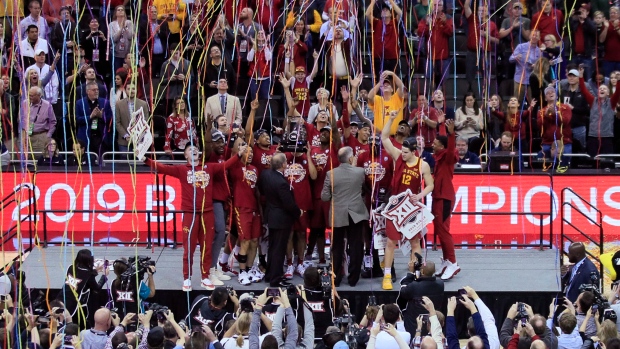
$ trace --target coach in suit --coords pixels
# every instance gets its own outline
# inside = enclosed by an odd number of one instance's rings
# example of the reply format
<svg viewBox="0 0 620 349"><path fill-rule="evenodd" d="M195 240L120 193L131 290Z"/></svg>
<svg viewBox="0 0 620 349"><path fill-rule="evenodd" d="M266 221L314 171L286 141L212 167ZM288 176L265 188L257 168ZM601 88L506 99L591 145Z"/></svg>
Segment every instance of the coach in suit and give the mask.
<svg viewBox="0 0 620 349"><path fill-rule="evenodd" d="M339 167L327 172L321 195L322 201L331 201L331 208L329 212L329 222L333 222L333 238L331 251L334 270L336 276L334 285L339 286L343 276L342 270L345 234L348 242L350 260L348 281L350 286L355 286L359 279L363 258L363 225L369 218L369 214L364 202L362 195L363 186L365 182L365 169L355 166L356 159L353 155L352 147L342 147L338 152Z"/></svg>
<svg viewBox="0 0 620 349"><path fill-rule="evenodd" d="M146 101L136 98L137 89L134 84L129 84L127 87L128 98L126 98L116 102L115 110L116 116L115 120L117 137L117 141L119 146L119 150L124 152L128 151L128 145L130 137L129 133L127 129L132 117L132 113L142 108L145 118L148 118L149 112L149 108Z"/></svg>
<svg viewBox="0 0 620 349"><path fill-rule="evenodd" d="M579 287L584 284L595 284L599 287L600 274L594 263L587 258L585 246L581 242L571 243L568 253L569 262L573 265L564 265L561 267L562 279L565 295L571 302L575 303L580 293ZM592 281L592 275L596 275L596 281Z"/></svg>
<svg viewBox="0 0 620 349"><path fill-rule="evenodd" d="M269 231L268 265L265 280L269 282L271 287L285 287L289 285L283 278L283 267L286 248L293 224L302 212L296 204L292 190L288 181L284 176L284 172L287 166L286 156L282 153L277 153L272 157L271 164L271 169L263 171L260 176L258 184L260 193L265 196L266 202L266 218Z"/></svg>
<svg viewBox="0 0 620 349"><path fill-rule="evenodd" d="M220 115L226 115L229 126L234 121L236 124L241 125L242 119L241 103L238 97L228 94L228 83L226 79L222 78L218 80L217 87L218 93L208 98L207 97L205 108L205 120L207 120L209 115L210 115L214 118Z"/></svg>

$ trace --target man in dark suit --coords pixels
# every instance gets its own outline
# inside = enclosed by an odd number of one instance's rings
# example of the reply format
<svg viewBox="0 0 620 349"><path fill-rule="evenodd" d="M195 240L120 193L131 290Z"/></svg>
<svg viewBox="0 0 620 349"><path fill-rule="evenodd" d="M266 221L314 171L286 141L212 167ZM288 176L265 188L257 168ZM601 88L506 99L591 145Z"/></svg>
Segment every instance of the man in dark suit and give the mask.
<svg viewBox="0 0 620 349"><path fill-rule="evenodd" d="M287 166L286 156L282 153L277 153L272 157L271 164L271 169L262 171L258 183L260 193L265 196L266 202L265 216L269 231L268 265L265 280L269 282L271 287L285 287L289 285L283 278L284 273L283 268L286 248L293 224L298 217L303 213L296 204L292 190L288 181L284 176L284 172Z"/></svg>
<svg viewBox="0 0 620 349"><path fill-rule="evenodd" d="M564 289L565 297L574 303L580 294L579 287L584 284L595 284L599 286L600 275L598 270L594 264L586 257L586 249L583 243L579 242L576 242L571 244L568 250L568 257L571 264L561 266L562 282ZM596 276L596 280L593 280L593 276Z"/></svg>
<svg viewBox="0 0 620 349"><path fill-rule="evenodd" d="M99 155L111 148L112 141L112 123L113 117L109 101L103 98L99 98L99 88L96 82L87 83L86 90L87 96L77 102L75 107L76 113L77 138L85 143L89 151Z"/></svg>
<svg viewBox="0 0 620 349"><path fill-rule="evenodd" d="M365 181L365 169L356 166L356 160L351 147L347 146L338 150L338 160L340 165L336 168L327 172L320 198L324 201L331 201L331 206L329 212L329 221L333 226L333 235L331 252L335 277L335 286L339 286L344 274L342 268L345 248L344 243L345 236L347 237L348 249L350 258L348 282L350 286L355 286L359 279L363 260L363 226L370 217L362 196L362 192Z"/></svg>
<svg viewBox="0 0 620 349"><path fill-rule="evenodd" d="M445 297L444 292L444 282L439 278L434 276L435 272L435 264L431 261L427 261L421 267L419 276L410 271L400 282L401 286L397 300L398 305L403 309L403 319L406 330L411 333L415 332L417 325L416 320L419 315L429 313L425 305L418 301L424 296L428 297L436 309L441 309L443 305Z"/></svg>
<svg viewBox="0 0 620 349"><path fill-rule="evenodd" d="M159 69L165 61L168 50L168 40L169 34L168 21L158 19L158 11L156 6L149 6L149 17L140 21L139 31L140 35L139 38L141 55L146 56L149 61L149 66L154 68L152 70L155 77L159 77L160 72Z"/></svg>

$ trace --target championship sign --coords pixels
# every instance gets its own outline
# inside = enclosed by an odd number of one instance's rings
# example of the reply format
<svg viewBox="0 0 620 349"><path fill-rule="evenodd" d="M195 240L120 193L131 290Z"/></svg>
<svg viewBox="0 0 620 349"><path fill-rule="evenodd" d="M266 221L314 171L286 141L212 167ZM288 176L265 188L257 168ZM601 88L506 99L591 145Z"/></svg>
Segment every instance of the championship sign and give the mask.
<svg viewBox="0 0 620 349"><path fill-rule="evenodd" d="M150 148L153 142L153 137L150 131L150 128L145 118L143 108L141 108L132 113L132 118L129 124L128 128L128 132L131 138L131 143L134 147L134 155L139 159L143 159L146 153Z"/></svg>
<svg viewBox="0 0 620 349"><path fill-rule="evenodd" d="M425 226L432 222L434 217L428 208L420 202L415 203L410 199L414 194L408 189L404 192L390 197L386 205L381 214L387 219L391 220L397 230L403 234L405 238L410 239L421 232Z"/></svg>

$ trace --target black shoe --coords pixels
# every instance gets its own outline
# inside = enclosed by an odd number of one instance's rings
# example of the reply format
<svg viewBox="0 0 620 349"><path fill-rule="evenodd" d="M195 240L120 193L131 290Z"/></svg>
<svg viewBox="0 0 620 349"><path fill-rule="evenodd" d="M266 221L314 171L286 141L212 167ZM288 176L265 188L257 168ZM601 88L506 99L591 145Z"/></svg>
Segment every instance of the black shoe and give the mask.
<svg viewBox="0 0 620 349"><path fill-rule="evenodd" d="M375 276L370 268L363 268L360 275L362 279L363 278L365 279L372 278L374 276Z"/></svg>

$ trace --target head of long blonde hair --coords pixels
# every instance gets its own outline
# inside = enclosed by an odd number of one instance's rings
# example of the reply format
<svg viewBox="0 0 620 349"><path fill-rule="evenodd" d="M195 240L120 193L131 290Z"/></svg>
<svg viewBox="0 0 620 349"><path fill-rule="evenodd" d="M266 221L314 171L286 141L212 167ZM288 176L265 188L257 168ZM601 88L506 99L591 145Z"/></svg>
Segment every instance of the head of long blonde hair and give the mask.
<svg viewBox="0 0 620 349"><path fill-rule="evenodd" d="M250 327L252 316L249 312L242 312L238 317L235 324L236 324L237 336L236 343L238 347L242 347L244 343L244 339L243 336L248 335Z"/></svg>

